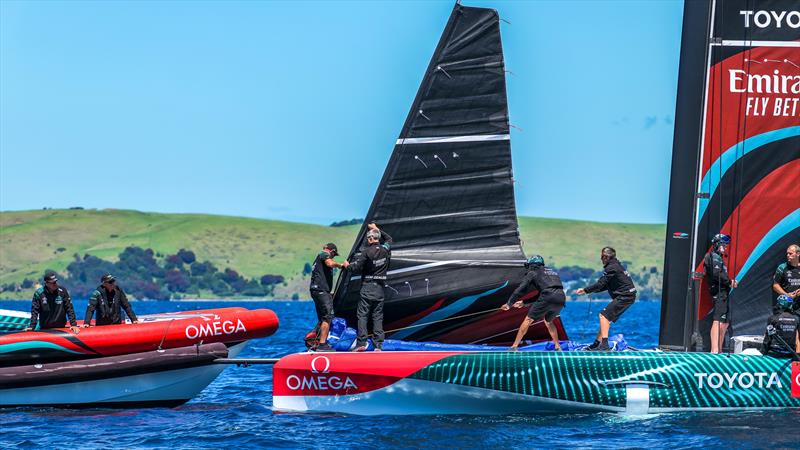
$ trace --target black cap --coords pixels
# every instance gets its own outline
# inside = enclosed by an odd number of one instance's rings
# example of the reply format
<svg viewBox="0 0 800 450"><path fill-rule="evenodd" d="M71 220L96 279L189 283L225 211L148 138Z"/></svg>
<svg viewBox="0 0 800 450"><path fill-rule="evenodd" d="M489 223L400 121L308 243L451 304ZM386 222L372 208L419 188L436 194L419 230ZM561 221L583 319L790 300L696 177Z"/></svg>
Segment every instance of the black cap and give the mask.
<svg viewBox="0 0 800 450"><path fill-rule="evenodd" d="M52 282L56 282L58 281L56 273L52 272L49 272L45 274L43 279L45 283Z"/></svg>
<svg viewBox="0 0 800 450"><path fill-rule="evenodd" d="M334 253L338 255L338 251L337 246L333 243L327 243L324 248L325 248L331 251L331 253Z"/></svg>
<svg viewBox="0 0 800 450"><path fill-rule="evenodd" d="M105 273L101 278L101 282L103 283L115 281L115 277L109 273Z"/></svg>

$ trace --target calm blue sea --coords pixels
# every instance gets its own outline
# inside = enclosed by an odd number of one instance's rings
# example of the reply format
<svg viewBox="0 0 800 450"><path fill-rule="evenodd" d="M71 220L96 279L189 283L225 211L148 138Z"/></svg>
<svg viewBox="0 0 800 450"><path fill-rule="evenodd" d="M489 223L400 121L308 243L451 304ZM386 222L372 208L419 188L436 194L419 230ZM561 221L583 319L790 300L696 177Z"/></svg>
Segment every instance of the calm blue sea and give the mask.
<svg viewBox="0 0 800 450"><path fill-rule="evenodd" d="M611 414L549 416L545 417L523 416L474 417L468 416L363 417L326 414L276 414L271 411L272 376L269 365L245 368L230 367L196 399L176 409L106 410L86 410L24 409L0 410L0 448L123 448L140 447L163 448L241 448L264 447L297 448L398 448L437 447L584 448L599 447L622 448L800 448L800 411L760 412L730 414L716 413L684 413L634 418ZM244 307L274 309L281 319L281 328L271 337L251 342L241 357L275 357L304 349L300 339L313 324L314 314L312 302L243 302ZM640 301L635 304L611 331L624 333L630 344L640 348L656 346L660 302ZM596 317L605 302L571 302L562 315L573 340L591 340L597 328ZM231 306L232 302L136 302L133 307L140 314ZM0 309L28 309L28 301L0 301ZM86 303L77 301L77 310L82 313Z"/></svg>

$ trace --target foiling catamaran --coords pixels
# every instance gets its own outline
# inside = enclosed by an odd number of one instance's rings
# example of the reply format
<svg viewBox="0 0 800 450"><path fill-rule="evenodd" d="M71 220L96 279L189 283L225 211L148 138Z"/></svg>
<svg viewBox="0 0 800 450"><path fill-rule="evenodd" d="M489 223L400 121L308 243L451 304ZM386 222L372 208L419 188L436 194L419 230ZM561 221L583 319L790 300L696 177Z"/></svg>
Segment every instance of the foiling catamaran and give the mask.
<svg viewBox="0 0 800 450"><path fill-rule="evenodd" d="M797 1L710 0L685 3L670 196L659 350L618 352L465 352L304 353L283 357L274 367L274 406L277 410L342 412L360 414L416 414L449 413L486 414L608 411L638 414L692 410L738 410L800 407L800 365L754 352L715 354L703 353L709 305L699 272L712 235L722 232L734 236L729 268L740 284L731 295L734 335L761 334L772 308L770 271L782 260L782 251L800 236L800 103L800 13ZM494 312L522 276L524 256L519 243L511 173L509 125L499 16L495 10L455 5L409 113L367 217L382 225L395 239L385 307L387 328L392 338L462 343L506 342L521 318ZM345 273L339 280L335 294L337 311L353 324L360 279ZM527 338L545 340L542 328L535 328ZM362 228L350 256L360 251Z"/></svg>

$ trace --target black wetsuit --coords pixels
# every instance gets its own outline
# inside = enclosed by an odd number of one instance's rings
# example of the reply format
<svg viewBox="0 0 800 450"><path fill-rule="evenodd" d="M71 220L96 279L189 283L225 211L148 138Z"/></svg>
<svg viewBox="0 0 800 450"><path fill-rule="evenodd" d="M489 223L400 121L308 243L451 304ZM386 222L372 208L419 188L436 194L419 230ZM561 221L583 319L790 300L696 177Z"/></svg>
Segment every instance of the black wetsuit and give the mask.
<svg viewBox="0 0 800 450"><path fill-rule="evenodd" d="M635 302L637 291L627 271L616 258L611 258L604 265L604 272L597 282L585 288L584 291L588 293L607 291L612 298L612 300L601 313L605 318L611 322L616 322L627 309Z"/></svg>
<svg viewBox="0 0 800 450"><path fill-rule="evenodd" d="M380 243L366 247L350 265L348 269L355 273L362 273L362 281L360 293L360 299L357 310L358 324L358 337L356 345L358 347L366 345L368 332L368 321L371 316L373 324L374 340L376 348L381 348L384 339L383 320L383 310L384 292L391 255L392 238L386 233L381 231Z"/></svg>
<svg viewBox="0 0 800 450"><path fill-rule="evenodd" d="M323 251L318 254L313 263L312 268L310 287L310 293L315 305L318 321L318 323L326 322L330 323L334 317L333 299L331 294L331 290L333 275L333 269L327 266L325 261L331 258L330 253Z"/></svg>
<svg viewBox="0 0 800 450"><path fill-rule="evenodd" d="M791 349L796 351L796 338L800 325L800 318L789 312L780 312L782 313L772 315L768 320L768 324L774 327L777 334ZM772 356L788 358L792 357L792 353L786 347L776 336L771 336L766 332L762 346L761 352Z"/></svg>
<svg viewBox="0 0 800 450"><path fill-rule="evenodd" d="M559 315L566 302L566 298L563 288L562 282L557 272L551 268L534 264L528 271L520 284L512 294L507 303L509 306L518 301L527 292L538 291L534 297L534 304L529 308L528 317L535 320L538 320L543 318L550 322Z"/></svg>
<svg viewBox="0 0 800 450"><path fill-rule="evenodd" d="M68 291L60 285L53 293L45 287L40 288L35 291L32 300L30 328L35 329L38 323L40 329L59 328L65 327L68 319L71 326L77 326L76 318Z"/></svg>
<svg viewBox="0 0 800 450"><path fill-rule="evenodd" d="M792 266L787 263L782 263L776 270L773 279L773 283L779 285L786 293L790 293L800 289L800 266ZM794 314L800 314L800 297L794 298L793 307ZM777 294L774 295L777 299Z"/></svg>
<svg viewBox="0 0 800 450"><path fill-rule="evenodd" d="M90 297L87 307L84 323L89 325L96 309L97 315L95 325L99 326L106 325L119 324L123 323L122 309L133 322L138 320L124 292L118 285L109 293L102 285L97 287Z"/></svg>
<svg viewBox="0 0 800 450"><path fill-rule="evenodd" d="M731 288L731 282L727 268L721 255L712 250L704 258L704 268L705 278L709 286L709 291L712 298L714 309L713 316L713 320L725 323L729 323L729 308L728 299Z"/></svg>

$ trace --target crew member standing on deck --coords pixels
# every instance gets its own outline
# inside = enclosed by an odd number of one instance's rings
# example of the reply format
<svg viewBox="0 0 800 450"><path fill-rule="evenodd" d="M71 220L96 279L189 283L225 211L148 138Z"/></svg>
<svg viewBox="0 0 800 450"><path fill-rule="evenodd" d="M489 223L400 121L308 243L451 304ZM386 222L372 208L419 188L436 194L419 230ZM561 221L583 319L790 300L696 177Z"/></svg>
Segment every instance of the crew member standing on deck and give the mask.
<svg viewBox="0 0 800 450"><path fill-rule="evenodd" d="M778 296L782 295L786 295L792 299L793 311L796 313L800 311L800 246L796 244L792 244L787 248L786 255L787 261L779 265L773 277L773 290Z"/></svg>
<svg viewBox="0 0 800 450"><path fill-rule="evenodd" d="M335 351L327 342L331 323L334 317L333 299L332 292L333 268L347 268L349 264L346 260L342 263L335 262L333 258L338 255L337 246L333 243L327 243L316 257L312 266L310 289L310 293L315 305L318 321L313 333L317 337L311 347L311 351Z"/></svg>
<svg viewBox="0 0 800 450"><path fill-rule="evenodd" d="M122 309L134 324L138 323L138 319L133 310L123 290L117 285L115 277L108 272L101 277L101 283L92 294L88 302L83 327L89 327L95 311L97 312L96 326L111 325L123 323Z"/></svg>
<svg viewBox="0 0 800 450"><path fill-rule="evenodd" d="M29 331L35 329L38 323L40 329L62 328L66 326L67 320L69 318L70 328L76 335L80 330L77 325L76 318L70 296L66 289L58 285L58 280L55 273L49 272L44 277L45 286L37 289L32 297L31 317L29 327L24 331Z"/></svg>
<svg viewBox="0 0 800 450"><path fill-rule="evenodd" d="M720 353L724 345L724 340L729 324L729 294L732 288L737 288L737 280L731 280L725 263L723 259L726 255L731 242L730 236L723 234L717 234L711 240L712 248L704 258L704 275L709 287L709 291L713 302L713 320L710 334L711 348L711 353Z"/></svg>
<svg viewBox="0 0 800 450"><path fill-rule="evenodd" d="M388 234L378 228L374 223L370 223L366 234L367 246L349 267L352 272L362 274L360 299L357 310L358 326L358 336L355 351L365 351L367 347L368 321L372 318L374 335L375 351L381 351L384 338L383 323L383 312L384 292L390 260L392 239Z"/></svg>
<svg viewBox="0 0 800 450"><path fill-rule="evenodd" d="M510 351L517 351L519 344L531 325L537 321L542 319L554 343L556 351L562 351L558 337L558 332L553 322L555 318L559 316L566 303L566 298L561 280L557 272L549 267L545 267L543 256L535 255L528 260L528 271L523 280L510 297L507 303L500 308L507 312L511 307L520 308L525 306L521 298L525 293L535 291L534 301L521 325Z"/></svg>
<svg viewBox="0 0 800 450"><path fill-rule="evenodd" d="M622 315L636 300L636 289L628 273L617 259L615 250L610 247L604 247L601 252L601 260L604 266L604 272L597 282L587 287L579 289L575 292L580 295L607 290L613 300L599 313L600 328L595 341L586 350L606 351L610 349L608 342L609 331L611 323L617 322Z"/></svg>

